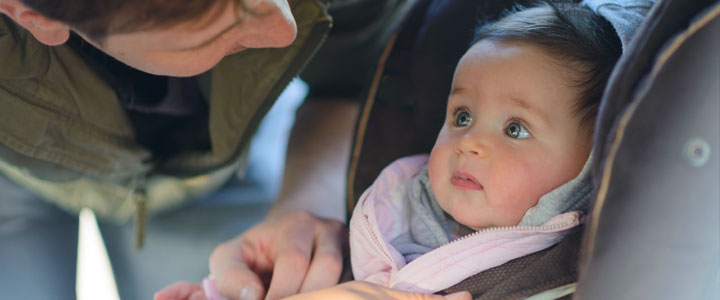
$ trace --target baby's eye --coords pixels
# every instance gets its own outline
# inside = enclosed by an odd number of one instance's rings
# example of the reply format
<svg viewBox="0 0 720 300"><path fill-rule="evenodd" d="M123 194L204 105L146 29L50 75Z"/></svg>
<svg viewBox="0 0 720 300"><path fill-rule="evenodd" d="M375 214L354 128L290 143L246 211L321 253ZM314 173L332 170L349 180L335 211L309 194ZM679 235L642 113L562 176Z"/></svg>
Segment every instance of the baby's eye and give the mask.
<svg viewBox="0 0 720 300"><path fill-rule="evenodd" d="M507 135L512 138L523 139L532 137L528 131L524 126L517 122L513 121L507 126L505 130L506 134Z"/></svg>
<svg viewBox="0 0 720 300"><path fill-rule="evenodd" d="M467 111L464 110L460 110L455 113L455 126L460 127L466 127L470 125L472 121L472 117L471 116Z"/></svg>

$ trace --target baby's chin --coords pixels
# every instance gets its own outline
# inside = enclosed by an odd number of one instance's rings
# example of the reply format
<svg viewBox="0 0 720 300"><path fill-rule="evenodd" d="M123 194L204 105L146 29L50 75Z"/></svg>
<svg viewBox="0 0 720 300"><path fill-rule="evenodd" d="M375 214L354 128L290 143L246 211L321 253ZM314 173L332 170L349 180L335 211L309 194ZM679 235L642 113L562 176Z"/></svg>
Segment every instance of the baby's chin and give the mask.
<svg viewBox="0 0 720 300"><path fill-rule="evenodd" d="M472 218L472 216L465 216L465 219L463 216L459 216L456 214L449 213L453 218L454 220L460 224L465 226L475 231L478 231L493 227L496 227L491 224L485 223L487 222L482 222L482 220L477 220L477 216L474 217L476 218Z"/></svg>

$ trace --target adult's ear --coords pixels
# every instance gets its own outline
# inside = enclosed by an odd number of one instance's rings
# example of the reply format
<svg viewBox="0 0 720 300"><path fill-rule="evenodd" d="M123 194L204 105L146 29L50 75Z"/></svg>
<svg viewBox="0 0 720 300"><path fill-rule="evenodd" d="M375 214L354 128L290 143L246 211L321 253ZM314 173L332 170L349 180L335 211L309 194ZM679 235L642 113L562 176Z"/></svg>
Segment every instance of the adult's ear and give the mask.
<svg viewBox="0 0 720 300"><path fill-rule="evenodd" d="M0 0L0 11L8 16L18 24L25 28L41 43L51 46L59 45L64 43L68 40L70 33L69 27L64 24L49 18L16 0Z"/></svg>

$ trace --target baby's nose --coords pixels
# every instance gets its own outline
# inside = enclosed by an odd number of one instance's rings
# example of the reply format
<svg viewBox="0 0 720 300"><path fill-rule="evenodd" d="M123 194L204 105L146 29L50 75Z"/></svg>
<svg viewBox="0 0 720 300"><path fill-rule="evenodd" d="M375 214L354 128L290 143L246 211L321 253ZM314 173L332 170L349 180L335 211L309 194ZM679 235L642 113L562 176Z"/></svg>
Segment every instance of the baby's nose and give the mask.
<svg viewBox="0 0 720 300"><path fill-rule="evenodd" d="M486 143L476 137L470 136L464 136L461 140L457 148L458 154L464 154L472 156L478 158L487 158L490 154L490 149Z"/></svg>

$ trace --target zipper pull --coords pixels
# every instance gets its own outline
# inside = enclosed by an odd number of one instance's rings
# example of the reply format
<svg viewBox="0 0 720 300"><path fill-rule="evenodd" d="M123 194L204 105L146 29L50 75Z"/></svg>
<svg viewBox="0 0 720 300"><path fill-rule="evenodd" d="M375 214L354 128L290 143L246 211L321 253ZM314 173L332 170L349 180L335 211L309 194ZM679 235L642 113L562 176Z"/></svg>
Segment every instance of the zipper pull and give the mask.
<svg viewBox="0 0 720 300"><path fill-rule="evenodd" d="M145 233L147 224L147 219L146 212L147 214L146 199L146 190L144 186L144 182L142 180L138 185L134 193L134 200L135 212L134 216L135 238L135 245L137 250L141 249L144 245Z"/></svg>

